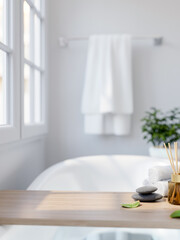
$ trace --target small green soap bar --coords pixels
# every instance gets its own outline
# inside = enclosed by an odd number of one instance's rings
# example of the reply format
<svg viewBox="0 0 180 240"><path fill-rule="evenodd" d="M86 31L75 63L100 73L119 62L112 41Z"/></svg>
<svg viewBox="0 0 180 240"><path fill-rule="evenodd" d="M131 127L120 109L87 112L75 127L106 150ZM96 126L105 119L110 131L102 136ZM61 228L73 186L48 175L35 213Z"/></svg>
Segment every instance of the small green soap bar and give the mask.
<svg viewBox="0 0 180 240"><path fill-rule="evenodd" d="M127 208L138 208L136 207L140 206L140 201L136 201L136 202L128 204L121 204L122 207Z"/></svg>
<svg viewBox="0 0 180 240"><path fill-rule="evenodd" d="M169 216L172 218L180 218L180 210L178 210L174 212Z"/></svg>

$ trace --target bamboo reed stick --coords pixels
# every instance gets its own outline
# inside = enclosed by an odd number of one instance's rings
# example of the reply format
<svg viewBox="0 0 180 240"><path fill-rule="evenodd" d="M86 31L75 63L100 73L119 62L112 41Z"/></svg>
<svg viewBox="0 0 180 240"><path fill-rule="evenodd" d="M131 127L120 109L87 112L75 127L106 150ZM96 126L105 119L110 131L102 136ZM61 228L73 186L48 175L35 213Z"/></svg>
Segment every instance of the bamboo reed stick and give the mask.
<svg viewBox="0 0 180 240"><path fill-rule="evenodd" d="M176 167L175 169L175 166L174 161L171 149L171 146L169 142L168 145L170 153L171 159L173 166L173 168L176 174L177 174L178 171Z"/></svg>
<svg viewBox="0 0 180 240"><path fill-rule="evenodd" d="M175 157L176 159L177 171L179 175L179 171L178 164L179 164L178 161L178 143L176 141L175 146L176 146L175 149Z"/></svg>
<svg viewBox="0 0 180 240"><path fill-rule="evenodd" d="M174 175L176 173L175 170L173 163L171 160L171 158L170 158L168 150L165 143L164 142L164 146L166 150L167 154L168 157L172 168Z"/></svg>
<svg viewBox="0 0 180 240"><path fill-rule="evenodd" d="M175 155L176 167L176 171L178 175L178 165L176 151L177 153L176 146L176 142L174 142L174 149Z"/></svg>

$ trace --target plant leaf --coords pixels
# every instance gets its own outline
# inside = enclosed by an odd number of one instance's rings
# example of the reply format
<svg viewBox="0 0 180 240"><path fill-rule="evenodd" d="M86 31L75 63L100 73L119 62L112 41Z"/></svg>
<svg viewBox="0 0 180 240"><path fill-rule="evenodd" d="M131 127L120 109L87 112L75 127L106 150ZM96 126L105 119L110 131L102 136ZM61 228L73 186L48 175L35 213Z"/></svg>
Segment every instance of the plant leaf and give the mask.
<svg viewBox="0 0 180 240"><path fill-rule="evenodd" d="M178 210L174 212L169 216L172 218L180 218L180 210Z"/></svg>
<svg viewBox="0 0 180 240"><path fill-rule="evenodd" d="M166 112L163 112L158 109L151 107L150 110L145 112L145 115L143 119L142 117L142 124L141 129L145 140L149 143L149 142L153 144L155 146L162 145L163 143L164 142L172 144L175 141L179 141L180 139L180 108L175 108L170 111Z"/></svg>
<svg viewBox="0 0 180 240"><path fill-rule="evenodd" d="M122 207L127 208L138 208L136 207L140 206L140 201L136 201L136 202L128 204L121 204Z"/></svg>

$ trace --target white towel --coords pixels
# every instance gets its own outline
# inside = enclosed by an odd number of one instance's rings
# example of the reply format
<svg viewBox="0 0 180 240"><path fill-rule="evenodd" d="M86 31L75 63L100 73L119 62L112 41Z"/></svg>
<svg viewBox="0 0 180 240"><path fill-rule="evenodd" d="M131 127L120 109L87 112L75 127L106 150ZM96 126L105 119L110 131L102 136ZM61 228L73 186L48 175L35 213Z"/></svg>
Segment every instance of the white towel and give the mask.
<svg viewBox="0 0 180 240"><path fill-rule="evenodd" d="M164 197L168 196L168 181L171 179L172 169L170 165L165 165L167 166L155 166L149 169L148 174L148 179L146 179L143 181L143 185L149 186L153 186L157 187L158 190L156 192L164 196Z"/></svg>
<svg viewBox="0 0 180 240"><path fill-rule="evenodd" d="M148 174L148 178L149 182L153 184L159 181L163 180L167 180L171 178L172 170L171 166L169 165L167 166L156 166L149 169Z"/></svg>
<svg viewBox="0 0 180 240"><path fill-rule="evenodd" d="M131 59L131 36L127 35L98 35L96 36L91 36L89 40L86 74L85 82L82 101L82 112L85 116L85 132L89 134L107 134L124 135L130 133L131 117L133 110L132 78Z"/></svg>
<svg viewBox="0 0 180 240"><path fill-rule="evenodd" d="M169 196L168 195L168 181L166 180L164 181L159 181L154 184L155 188L156 186L158 190L156 192L160 194L165 197Z"/></svg>
<svg viewBox="0 0 180 240"><path fill-rule="evenodd" d="M169 196L168 195L168 181L170 181L170 179L162 181L155 182L153 185L148 179L146 179L143 181L143 185L146 186L155 186L157 189L156 193L158 193L165 197Z"/></svg>

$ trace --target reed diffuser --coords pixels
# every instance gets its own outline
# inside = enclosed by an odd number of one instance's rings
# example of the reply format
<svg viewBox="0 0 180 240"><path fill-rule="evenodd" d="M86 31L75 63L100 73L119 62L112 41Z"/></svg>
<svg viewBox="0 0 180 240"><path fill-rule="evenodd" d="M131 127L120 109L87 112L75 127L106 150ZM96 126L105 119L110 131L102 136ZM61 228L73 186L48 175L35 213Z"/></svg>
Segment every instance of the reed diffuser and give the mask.
<svg viewBox="0 0 180 240"><path fill-rule="evenodd" d="M168 199L169 203L176 205L180 205L180 167L178 161L178 143L176 142L174 142L175 161L174 163L174 161L172 152L170 143L168 143L168 149L165 143L164 142L164 146L166 150L168 156L172 169L173 172L171 176L171 181L168 182ZM168 150L169 147L169 152Z"/></svg>

